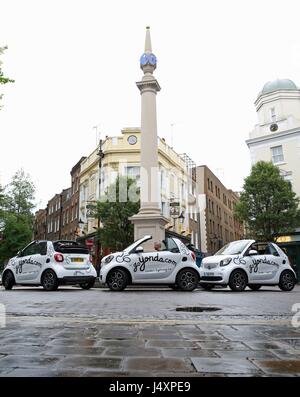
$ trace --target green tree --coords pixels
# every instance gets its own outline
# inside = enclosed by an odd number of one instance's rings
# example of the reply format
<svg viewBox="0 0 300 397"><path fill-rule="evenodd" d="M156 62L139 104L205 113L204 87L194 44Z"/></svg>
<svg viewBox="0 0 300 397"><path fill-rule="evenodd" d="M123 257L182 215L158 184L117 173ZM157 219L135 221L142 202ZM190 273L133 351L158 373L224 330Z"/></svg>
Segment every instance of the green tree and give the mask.
<svg viewBox="0 0 300 397"><path fill-rule="evenodd" d="M98 202L95 217L101 221L102 227L98 229L97 238L100 240L102 247L108 247L113 250L121 250L125 248L133 242L134 234L134 229L132 223L127 219L131 216L137 213L140 207L139 196L139 192L136 186L135 180L125 177L118 177L115 183L109 186L104 198Z"/></svg>
<svg viewBox="0 0 300 397"><path fill-rule="evenodd" d="M4 263L9 258L13 256L22 248L32 240L33 228L33 215L32 211L35 206L33 201L35 189L33 184L30 179L29 175L26 175L23 170L18 170L12 179L12 180L6 188L0 190L0 233L1 237L0 244L0 265Z"/></svg>
<svg viewBox="0 0 300 397"><path fill-rule="evenodd" d="M17 217L21 216L25 216L32 217L32 210L35 206L34 202L34 197L35 189L34 185L30 179L29 175L26 175L23 169L19 169L14 175L11 182L8 186L8 190L6 200L6 207L8 211L14 213Z"/></svg>
<svg viewBox="0 0 300 397"><path fill-rule="evenodd" d="M0 84L5 84L14 82L15 81L7 77L5 77L1 67L2 63L1 59L0 62ZM3 53L7 48L8 47L0 47L0 57ZM0 94L0 101L1 101L3 94ZM1 105L0 108L1 110Z"/></svg>
<svg viewBox="0 0 300 397"><path fill-rule="evenodd" d="M254 238L269 241L275 241L280 234L292 232L300 223L300 218L299 201L292 189L291 183L283 179L278 168L270 162L260 161L253 166L251 173L245 180L239 203L235 206L235 214L239 220L244 221L248 227L249 235Z"/></svg>

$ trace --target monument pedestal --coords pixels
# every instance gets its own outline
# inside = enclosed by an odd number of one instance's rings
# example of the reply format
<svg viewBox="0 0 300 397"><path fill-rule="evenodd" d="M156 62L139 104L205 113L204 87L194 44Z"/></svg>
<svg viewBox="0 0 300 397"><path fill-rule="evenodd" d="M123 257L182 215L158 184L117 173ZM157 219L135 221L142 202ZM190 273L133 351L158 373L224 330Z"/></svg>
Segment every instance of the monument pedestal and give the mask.
<svg viewBox="0 0 300 397"><path fill-rule="evenodd" d="M147 214L139 213L129 218L129 219L134 225L134 239L136 240L141 238L147 235L151 235L152 239L145 243L143 245L145 251L154 251L154 242L162 242L165 238L165 226L169 221L167 218L160 214Z"/></svg>

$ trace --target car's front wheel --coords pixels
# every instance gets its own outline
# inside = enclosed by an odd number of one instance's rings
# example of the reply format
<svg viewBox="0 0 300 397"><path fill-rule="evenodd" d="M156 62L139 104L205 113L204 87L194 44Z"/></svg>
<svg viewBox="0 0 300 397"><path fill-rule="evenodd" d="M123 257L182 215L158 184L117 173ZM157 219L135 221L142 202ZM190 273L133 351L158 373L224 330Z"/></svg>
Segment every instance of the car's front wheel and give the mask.
<svg viewBox="0 0 300 397"><path fill-rule="evenodd" d="M195 270L191 269L183 269L178 273L176 281L176 285L178 286L181 291L192 291L198 286L199 280L199 276Z"/></svg>
<svg viewBox="0 0 300 397"><path fill-rule="evenodd" d="M45 271L42 276L41 283L43 287L46 291L53 291L57 290L59 284L58 281L57 277L54 271L50 269L49 269Z"/></svg>
<svg viewBox="0 0 300 397"><path fill-rule="evenodd" d="M93 287L95 283L95 280L92 280L86 283L80 284L80 287L83 289L87 290Z"/></svg>
<svg viewBox="0 0 300 397"><path fill-rule="evenodd" d="M15 283L14 275L13 275L11 271L7 271L4 275L2 281L2 283L5 289L7 290L11 290L13 287Z"/></svg>
<svg viewBox="0 0 300 397"><path fill-rule="evenodd" d="M294 287L296 282L294 275L291 271L287 270L285 270L281 273L279 283L279 288L284 291L289 291L293 290Z"/></svg>
<svg viewBox="0 0 300 397"><path fill-rule="evenodd" d="M111 270L107 277L106 281L109 288L113 291L121 291L125 289L128 283L128 279L127 275L125 271L121 269L114 269L116 270Z"/></svg>
<svg viewBox="0 0 300 397"><path fill-rule="evenodd" d="M247 276L244 271L240 270L236 270L231 273L229 281L229 287L230 287L232 291L236 291L240 292L244 290L246 288L247 284Z"/></svg>
<svg viewBox="0 0 300 397"><path fill-rule="evenodd" d="M249 288L254 291L258 291L261 287L261 285L255 284L251 284L253 285L248 285Z"/></svg>

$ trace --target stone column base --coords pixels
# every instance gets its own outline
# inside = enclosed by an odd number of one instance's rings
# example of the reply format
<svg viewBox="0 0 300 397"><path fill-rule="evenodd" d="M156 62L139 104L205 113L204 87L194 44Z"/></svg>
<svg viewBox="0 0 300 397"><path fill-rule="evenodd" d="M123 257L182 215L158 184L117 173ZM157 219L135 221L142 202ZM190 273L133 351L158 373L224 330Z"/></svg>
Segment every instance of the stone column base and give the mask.
<svg viewBox="0 0 300 397"><path fill-rule="evenodd" d="M145 252L149 252L154 251L154 242L162 242L165 238L165 226L170 220L162 215L152 214L136 214L128 219L134 224L134 240L142 238L146 235L151 235L152 239L147 242L143 244L144 250Z"/></svg>

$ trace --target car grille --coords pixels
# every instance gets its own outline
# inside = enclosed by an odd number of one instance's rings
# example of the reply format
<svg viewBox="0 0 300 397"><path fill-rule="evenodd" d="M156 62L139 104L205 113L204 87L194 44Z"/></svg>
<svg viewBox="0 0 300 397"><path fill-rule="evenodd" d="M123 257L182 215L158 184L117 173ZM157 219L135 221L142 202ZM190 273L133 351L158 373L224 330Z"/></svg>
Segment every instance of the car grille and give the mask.
<svg viewBox="0 0 300 397"><path fill-rule="evenodd" d="M213 269L217 267L219 265L216 263L207 263L209 264L204 264L204 268L207 269Z"/></svg>

